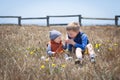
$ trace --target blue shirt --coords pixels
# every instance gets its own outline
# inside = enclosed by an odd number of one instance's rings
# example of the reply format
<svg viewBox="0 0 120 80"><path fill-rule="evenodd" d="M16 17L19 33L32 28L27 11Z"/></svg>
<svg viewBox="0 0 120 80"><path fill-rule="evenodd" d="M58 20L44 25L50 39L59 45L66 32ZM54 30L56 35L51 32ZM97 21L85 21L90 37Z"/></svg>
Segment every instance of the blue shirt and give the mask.
<svg viewBox="0 0 120 80"><path fill-rule="evenodd" d="M76 44L74 45L70 44L69 43L67 47L69 51L72 51L72 47L78 48L82 48L80 49L85 50L86 47L89 42L87 35L85 33L79 32L75 38L72 40L74 40ZM69 36L67 37L70 39L71 39Z"/></svg>

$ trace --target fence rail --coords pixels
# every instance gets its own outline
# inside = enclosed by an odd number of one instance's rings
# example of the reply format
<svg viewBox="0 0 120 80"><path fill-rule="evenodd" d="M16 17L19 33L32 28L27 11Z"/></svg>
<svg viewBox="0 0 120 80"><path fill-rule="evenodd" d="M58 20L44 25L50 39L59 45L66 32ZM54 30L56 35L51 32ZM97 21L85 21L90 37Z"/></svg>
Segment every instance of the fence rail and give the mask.
<svg viewBox="0 0 120 80"><path fill-rule="evenodd" d="M34 19L48 19L45 17L37 17L35 18L21 18L21 20L25 20Z"/></svg>
<svg viewBox="0 0 120 80"><path fill-rule="evenodd" d="M81 15L62 15L60 16L48 16L51 17L77 17Z"/></svg>
<svg viewBox="0 0 120 80"><path fill-rule="evenodd" d="M81 15L62 15L60 16L47 16L47 26L51 26L54 25L52 26L57 25L67 25L65 24L50 24L50 18L60 17L64 18L65 17L78 17L78 20L81 27Z"/></svg>
<svg viewBox="0 0 120 80"><path fill-rule="evenodd" d="M22 16L0 16L0 18L17 18Z"/></svg>
<svg viewBox="0 0 120 80"><path fill-rule="evenodd" d="M17 18L18 20L18 25L21 26L21 16L0 16L0 18Z"/></svg>
<svg viewBox="0 0 120 80"><path fill-rule="evenodd" d="M67 25L67 23L61 23L63 24L58 23L60 24L49 24L49 26L53 26L60 25Z"/></svg>
<svg viewBox="0 0 120 80"><path fill-rule="evenodd" d="M115 18L94 18L86 17L82 17L82 19L86 19L95 20L115 20Z"/></svg>
<svg viewBox="0 0 120 80"><path fill-rule="evenodd" d="M18 20L18 25L21 26L22 25L21 22L23 20L31 20L40 19L38 20L43 19L47 20L46 21L47 26L58 25L67 25L67 23L55 24L50 24L50 18L61 17L61 18L72 17L78 17L78 21L80 24L81 25L82 25L81 21L83 20L81 19L95 20L114 20L115 22L116 27L117 26L120 26L120 25L118 25L118 21L120 17L120 15L117 15L113 18L95 18L87 17L83 17L80 15L59 15L57 16L53 16L39 17L35 17L27 18L23 18L20 16L0 16L0 18L17 18Z"/></svg>

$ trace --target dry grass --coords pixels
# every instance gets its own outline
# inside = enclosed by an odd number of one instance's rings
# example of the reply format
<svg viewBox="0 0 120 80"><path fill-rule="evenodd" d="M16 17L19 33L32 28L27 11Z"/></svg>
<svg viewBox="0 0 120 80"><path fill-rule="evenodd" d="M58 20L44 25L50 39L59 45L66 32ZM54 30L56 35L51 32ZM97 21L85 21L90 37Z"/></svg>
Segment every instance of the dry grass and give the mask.
<svg viewBox="0 0 120 80"><path fill-rule="evenodd" d="M63 27L52 27L48 28L48 27L28 26L19 27L15 25L6 26L2 25L1 27L0 25L0 80L120 80L120 28L113 27L109 26L99 27L101 26L93 27L82 27L82 29L88 36L90 40L90 41L93 45L97 44L101 44L98 51L98 47L95 48L95 53L96 51L97 57L96 56L97 63L92 65L87 57L84 58L85 63L81 69L78 65L74 65L74 61L70 62L66 61L63 59L51 59L48 61L43 61L39 58L42 56L46 56L46 45L49 40L48 34L49 32L48 31L52 29L56 29L62 32L63 34L63 39L65 39L65 28Z"/></svg>

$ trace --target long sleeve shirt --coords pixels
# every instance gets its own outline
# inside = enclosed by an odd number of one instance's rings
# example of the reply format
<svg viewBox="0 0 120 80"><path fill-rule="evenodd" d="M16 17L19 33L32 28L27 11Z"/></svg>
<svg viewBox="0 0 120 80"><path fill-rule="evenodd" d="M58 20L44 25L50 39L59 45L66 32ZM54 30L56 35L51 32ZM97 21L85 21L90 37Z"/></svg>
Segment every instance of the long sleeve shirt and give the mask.
<svg viewBox="0 0 120 80"><path fill-rule="evenodd" d="M48 44L47 49L47 54L50 56L54 54L56 52L52 51L51 44ZM64 45L62 46L64 50L65 49L67 48L67 45Z"/></svg>
<svg viewBox="0 0 120 80"><path fill-rule="evenodd" d="M74 40L76 44L74 45L70 44L69 43L67 47L69 51L72 51L72 47L78 48L82 48L80 49L85 50L86 47L89 42L87 35L85 33L79 32L75 38L72 40ZM67 37L70 39L71 39L69 36Z"/></svg>

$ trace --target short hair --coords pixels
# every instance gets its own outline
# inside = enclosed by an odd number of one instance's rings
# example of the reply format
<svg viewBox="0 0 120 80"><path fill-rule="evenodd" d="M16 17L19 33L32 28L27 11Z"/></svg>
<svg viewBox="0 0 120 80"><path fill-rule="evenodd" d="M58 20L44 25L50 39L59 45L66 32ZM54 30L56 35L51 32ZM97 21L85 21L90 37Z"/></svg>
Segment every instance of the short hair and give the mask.
<svg viewBox="0 0 120 80"><path fill-rule="evenodd" d="M80 24L76 22L72 22L68 24L66 28L67 31L74 30L72 31L78 32L80 29Z"/></svg>

